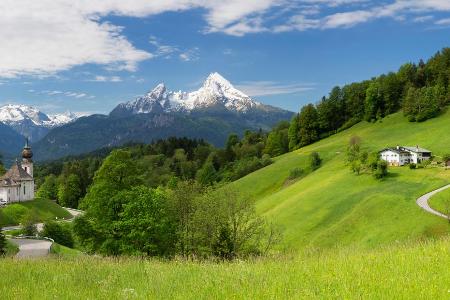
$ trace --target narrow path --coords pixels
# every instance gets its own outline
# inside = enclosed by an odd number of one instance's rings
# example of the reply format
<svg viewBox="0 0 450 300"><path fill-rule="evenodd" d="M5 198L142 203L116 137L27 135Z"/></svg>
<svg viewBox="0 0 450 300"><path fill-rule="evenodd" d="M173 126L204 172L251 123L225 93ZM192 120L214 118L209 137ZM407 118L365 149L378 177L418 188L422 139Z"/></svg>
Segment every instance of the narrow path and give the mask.
<svg viewBox="0 0 450 300"><path fill-rule="evenodd" d="M450 218L446 215L440 212L435 210L429 206L428 201L432 196L440 192L449 188L450 188L450 184L448 184L448 185L428 193L418 198L416 202L421 208L430 213L446 219Z"/></svg>
<svg viewBox="0 0 450 300"><path fill-rule="evenodd" d="M50 249L52 244L50 241L43 240L23 239L10 239L11 242L15 244L19 247L19 251L16 255L16 257L21 258L42 257L46 256L50 253Z"/></svg>

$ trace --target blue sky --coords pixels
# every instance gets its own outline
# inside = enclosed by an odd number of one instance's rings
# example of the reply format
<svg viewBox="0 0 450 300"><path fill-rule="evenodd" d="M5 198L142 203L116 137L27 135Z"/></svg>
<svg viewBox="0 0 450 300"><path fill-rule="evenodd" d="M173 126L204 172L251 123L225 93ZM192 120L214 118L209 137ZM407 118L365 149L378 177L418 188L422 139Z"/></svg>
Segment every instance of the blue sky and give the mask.
<svg viewBox="0 0 450 300"><path fill-rule="evenodd" d="M148 91L160 82L165 82L169 89L190 91L198 88L209 73L217 71L243 91L262 102L296 111L305 103L317 101L334 86L370 78L385 72L394 71L403 63L429 57L442 48L450 45L450 0L375 1L355 0L318 0L288 1L282 0L214 1L196 0L150 1L138 0L122 1L78 0L75 5L70 0L1 1L0 11L7 12L0 21L0 39L4 41L0 50L0 104L18 103L36 106L47 113L70 111L88 113L108 113L117 104L131 99Z"/></svg>

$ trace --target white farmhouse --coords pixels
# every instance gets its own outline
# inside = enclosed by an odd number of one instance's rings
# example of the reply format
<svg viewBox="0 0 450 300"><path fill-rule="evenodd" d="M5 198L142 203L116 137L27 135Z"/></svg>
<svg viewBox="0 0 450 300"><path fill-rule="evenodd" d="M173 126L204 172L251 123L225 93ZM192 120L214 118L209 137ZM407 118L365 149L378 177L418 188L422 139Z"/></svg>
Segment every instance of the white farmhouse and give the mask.
<svg viewBox="0 0 450 300"><path fill-rule="evenodd" d="M398 146L393 148L387 148L380 151L380 155L381 159L387 161L389 165L394 166L402 166L406 164L414 163L416 164L420 163L425 160L430 160L432 152L426 149L422 148L418 146L414 147L402 146Z"/></svg>
<svg viewBox="0 0 450 300"><path fill-rule="evenodd" d="M29 201L34 199L35 187L33 175L33 162L32 160L33 154L27 140L26 144L22 152L22 162L16 161L7 173L0 177L0 203L11 203L16 202Z"/></svg>

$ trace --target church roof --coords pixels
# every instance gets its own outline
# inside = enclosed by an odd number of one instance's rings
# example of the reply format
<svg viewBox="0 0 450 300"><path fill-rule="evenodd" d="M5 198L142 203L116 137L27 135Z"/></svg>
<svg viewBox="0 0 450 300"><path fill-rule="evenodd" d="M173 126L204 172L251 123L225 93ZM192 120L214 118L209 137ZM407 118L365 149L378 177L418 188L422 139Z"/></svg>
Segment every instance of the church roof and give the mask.
<svg viewBox="0 0 450 300"><path fill-rule="evenodd" d="M26 181L33 180L33 179L22 167L17 160L13 165L7 172L7 173L0 177L0 186L10 186L15 185L19 182L22 181Z"/></svg>

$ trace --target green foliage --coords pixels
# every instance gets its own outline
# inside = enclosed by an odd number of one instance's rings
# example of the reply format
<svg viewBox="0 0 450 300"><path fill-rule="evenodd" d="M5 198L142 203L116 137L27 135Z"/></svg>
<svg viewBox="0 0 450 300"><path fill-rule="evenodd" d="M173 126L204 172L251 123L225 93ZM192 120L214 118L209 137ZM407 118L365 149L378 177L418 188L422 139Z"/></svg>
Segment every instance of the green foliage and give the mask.
<svg viewBox="0 0 450 300"><path fill-rule="evenodd" d="M24 215L21 221L22 227L22 233L26 236L37 236L38 232L37 229L36 224L39 220L37 213L33 210L29 211L28 211L26 215Z"/></svg>
<svg viewBox="0 0 450 300"><path fill-rule="evenodd" d="M64 224L53 221L48 221L44 223L42 233L41 231L40 236L45 237L52 238L56 243L72 248L74 243L70 226L70 224Z"/></svg>
<svg viewBox="0 0 450 300"><path fill-rule="evenodd" d="M299 145L300 147L308 145L318 140L319 136L318 125L318 117L316 108L311 104L310 104L303 107L300 113L299 118Z"/></svg>
<svg viewBox="0 0 450 300"><path fill-rule="evenodd" d="M304 169L297 167L290 170L289 173L288 179L291 180L293 180L302 177L305 173Z"/></svg>
<svg viewBox="0 0 450 300"><path fill-rule="evenodd" d="M403 105L405 117L406 115L410 121L415 121L420 122L437 116L441 109L443 100L439 100L445 96L445 89L441 86L436 86L432 87L424 87L419 89L412 87L409 88Z"/></svg>
<svg viewBox="0 0 450 300"><path fill-rule="evenodd" d="M42 185L40 187L36 194L37 197L50 200L56 200L58 197L58 184L57 177L53 174L49 174L51 175L46 176L44 181Z"/></svg>
<svg viewBox="0 0 450 300"><path fill-rule="evenodd" d="M288 131L289 146L289 150L292 151L296 149L299 143L299 137L298 139L299 129L299 113L292 118Z"/></svg>
<svg viewBox="0 0 450 300"><path fill-rule="evenodd" d="M5 235L4 235L2 230L0 226L0 257L5 255L6 253L7 241Z"/></svg>
<svg viewBox="0 0 450 300"><path fill-rule="evenodd" d="M373 176L377 179L381 179L387 176L388 172L388 166L387 162L383 160L379 160L377 163L377 167L375 171L373 172Z"/></svg>
<svg viewBox="0 0 450 300"><path fill-rule="evenodd" d="M167 256L174 253L175 235L175 225L167 207L167 201L166 194L159 190L152 189L142 186L137 186L128 191L123 191L116 196L122 199L124 206L123 212L120 213L119 219L112 224L114 229L115 240L120 239L120 254L144 254L150 256ZM108 254L118 254L113 252Z"/></svg>
<svg viewBox="0 0 450 300"><path fill-rule="evenodd" d="M409 169L416 169L417 167L418 166L414 163L410 163L409 165Z"/></svg>
<svg viewBox="0 0 450 300"><path fill-rule="evenodd" d="M197 173L196 178L199 183L203 185L211 185L218 181L219 177L216 170L211 162L207 162Z"/></svg>
<svg viewBox="0 0 450 300"><path fill-rule="evenodd" d="M59 185L57 194L59 202L62 206L73 208L78 208L78 201L82 195L81 182L80 178L75 174L70 174L67 178L61 177Z"/></svg>
<svg viewBox="0 0 450 300"><path fill-rule="evenodd" d="M195 199L195 208L192 218L192 224L193 240L191 252L198 257L218 256L224 259L230 259L239 256L243 256L260 253L262 240L264 237L264 232L265 224L264 220L256 215L253 201L228 187L217 190L209 190L202 196Z"/></svg>
<svg viewBox="0 0 450 300"><path fill-rule="evenodd" d="M319 168L322 162L322 159L320 157L318 152L312 152L310 155L310 166L311 170L315 170Z"/></svg>

